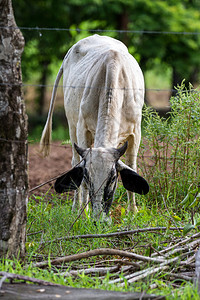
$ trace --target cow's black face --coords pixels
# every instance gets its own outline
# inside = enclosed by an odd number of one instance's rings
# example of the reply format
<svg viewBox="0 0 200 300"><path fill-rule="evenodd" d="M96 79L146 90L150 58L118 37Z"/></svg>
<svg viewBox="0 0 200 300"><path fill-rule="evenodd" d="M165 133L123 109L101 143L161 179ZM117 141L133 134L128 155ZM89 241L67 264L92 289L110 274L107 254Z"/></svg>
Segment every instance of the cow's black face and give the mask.
<svg viewBox="0 0 200 300"><path fill-rule="evenodd" d="M111 171L111 172L105 187L104 189L103 202L103 209L106 215L108 215L113 199L117 184L118 175L115 166Z"/></svg>
<svg viewBox="0 0 200 300"><path fill-rule="evenodd" d="M83 179L88 188L92 206L94 210L96 197L97 196L101 195L102 199L101 200L101 204L103 212L107 215L108 215L112 202L117 183L117 175L116 166L114 165L109 175L99 187L99 189L95 190L94 184L91 177L90 172L85 167L84 175Z"/></svg>

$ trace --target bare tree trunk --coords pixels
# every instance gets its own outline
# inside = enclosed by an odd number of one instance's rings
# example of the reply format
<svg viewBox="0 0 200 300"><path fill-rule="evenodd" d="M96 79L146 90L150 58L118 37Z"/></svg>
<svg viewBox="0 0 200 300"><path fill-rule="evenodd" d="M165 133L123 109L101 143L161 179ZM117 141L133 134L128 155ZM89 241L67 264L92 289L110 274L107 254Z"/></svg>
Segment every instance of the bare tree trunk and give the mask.
<svg viewBox="0 0 200 300"><path fill-rule="evenodd" d="M16 24L14 19L11 0L0 0L0 65L0 257L7 256L7 257L18 256L23 257L25 253L25 237L26 215L26 206L28 195L28 182L27 167L28 163L27 152L27 118L25 113L25 109L22 97L21 86L22 82L21 75L21 56L24 46L24 40L20 30L16 29Z"/></svg>

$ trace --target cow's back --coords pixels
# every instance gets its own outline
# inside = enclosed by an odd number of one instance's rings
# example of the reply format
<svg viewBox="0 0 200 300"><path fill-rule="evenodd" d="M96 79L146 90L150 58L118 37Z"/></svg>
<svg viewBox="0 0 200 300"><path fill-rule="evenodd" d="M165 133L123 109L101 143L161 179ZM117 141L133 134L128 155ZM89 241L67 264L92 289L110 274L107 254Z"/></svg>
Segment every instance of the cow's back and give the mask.
<svg viewBox="0 0 200 300"><path fill-rule="evenodd" d="M144 90L143 75L135 59L130 55L126 46L121 42L109 37L95 35L84 39L75 44L70 50L69 54L63 65L63 74L64 94L66 115L70 123L76 126L81 114L87 121L89 129L94 134L102 131L101 127L108 131L103 122L106 122L105 114L110 114L108 104L111 98L118 100L112 103L116 107L111 107L112 112L122 110L122 106L126 107L126 112L122 118L123 123L132 122L139 110L139 113L143 104ZM119 135L124 135L122 131ZM101 125L99 128L98 121ZM126 130L126 128L121 130Z"/></svg>

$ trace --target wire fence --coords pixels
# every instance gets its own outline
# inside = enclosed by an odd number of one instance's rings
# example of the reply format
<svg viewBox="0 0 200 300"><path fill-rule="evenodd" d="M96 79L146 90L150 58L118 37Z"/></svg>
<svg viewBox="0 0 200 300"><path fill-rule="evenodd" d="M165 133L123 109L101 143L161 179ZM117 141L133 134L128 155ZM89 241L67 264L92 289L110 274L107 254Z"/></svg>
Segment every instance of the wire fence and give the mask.
<svg viewBox="0 0 200 300"><path fill-rule="evenodd" d="M144 92L145 94L145 98L149 103L148 98L152 98L152 100L156 93L162 93L164 98L166 98L166 102L167 101L171 98L169 97L174 93L178 94L179 93L177 89L168 89L162 88L164 89L158 88L149 88L141 89L122 87L124 88L118 87L113 87L112 90L127 91L140 92ZM49 89L49 88L53 89L54 85L55 84L46 84L24 83L20 84L10 83L0 83L0 86L17 87L21 87L24 89L31 87L38 88L45 88ZM65 89L77 89L81 90L86 89L95 91L104 89L106 90L110 90L112 89L100 86L87 86L81 85L77 86L73 85L68 85L58 84L60 85L56 87L59 89L62 89L62 91ZM195 91L195 92L199 94L200 92L199 88L195 88L197 89L190 89L191 92ZM162 106L163 110L165 108L169 108L169 104ZM155 94L150 94L153 93Z"/></svg>
<svg viewBox="0 0 200 300"><path fill-rule="evenodd" d="M26 31L38 31L40 38L42 37L42 34L40 34L40 31L55 31L60 32L58 31L69 32L77 32L79 33L84 32L88 32L88 34L95 33L103 34L110 33L125 33L145 35L151 34L158 35L177 35L192 36L196 36L200 35L200 31L194 31L190 32L184 31L170 31L166 30L162 31L156 30L128 30L106 29L95 29L91 28L87 29L77 28L68 28L46 27L42 27L34 26L36 27L16 26L17 27L9 26L0 26L0 29L10 29L8 30L18 29ZM39 88L52 88L54 84L50 84L28 83L23 83L19 86L21 86L24 88L32 87ZM176 89L172 88L167 89L165 88L146 88L145 91L148 92L154 92L158 93L165 92L172 93L176 92ZM102 87L82 86L75 86L71 85L67 86L60 84L59 88L65 89L63 88L80 88L95 89L100 88ZM18 86L20 85L18 84L12 84L8 82L4 83L0 82L0 86L8 86L12 87L14 86ZM125 88L122 89L126 89L126 86Z"/></svg>
<svg viewBox="0 0 200 300"><path fill-rule="evenodd" d="M108 29L102 30L104 29L94 29L70 28L66 28L46 27L37 27L39 26L33 27L29 27L19 26L15 27L9 26L0 26L0 29L12 29L10 30L17 29L31 31L60 31L73 32L77 32L100 33L123 33L142 34L146 34L165 35L192 35L197 36L195 35L200 35L200 32L198 31L186 32L188 31L168 31L148 30L124 30Z"/></svg>
<svg viewBox="0 0 200 300"><path fill-rule="evenodd" d="M25 87L48 87L53 88L54 84L44 84L26 83L21 83L23 84L17 83L8 83L4 82L3 84L1 81L0 86L1 86L20 87L18 86ZM82 89L95 89L93 90L102 89L109 89L111 88L102 88L102 86L92 86L78 85L80 86L72 85L65 85L59 84L58 88L63 88ZM174 89L166 89L150 88L142 89L130 88L122 87L124 88L116 87L115 87L111 89L113 90L126 90L147 91L177 91Z"/></svg>
<svg viewBox="0 0 200 300"><path fill-rule="evenodd" d="M0 143L4 142L11 143L15 143L19 144L19 143L31 146L32 145L36 145L34 144L39 142L35 140L31 141L23 140L11 140L0 138ZM139 159L146 159L148 160L153 158L154 160L155 158L155 153L149 154L141 154L140 156L139 152L137 155L133 155L129 154L129 157L136 157ZM69 147L71 147L71 143L63 145L62 144L50 143L50 147L56 148L65 149L68 151L69 151ZM165 157L159 156L159 159L164 159L167 161L173 161L174 158L169 156L170 157ZM38 147L38 153L36 153L33 155L40 157L42 160L42 155L39 155L39 144ZM177 160L181 161L184 159L180 158L177 158ZM105 151L105 153L109 153L106 150ZM103 153L104 151L101 150L101 153ZM54 179L50 180L51 181Z"/></svg>
<svg viewBox="0 0 200 300"><path fill-rule="evenodd" d="M0 138L0 143L9 143L24 144L28 144L29 146L34 145L39 143L39 140L34 140L30 141L26 140L14 140L2 138ZM52 147L56 148L69 149L69 145L71 148L71 143L67 143L63 145L63 144L50 143L48 144L51 148ZM148 154L142 155L135 155L129 154L129 157L146 158L148 159L154 157L154 154L152 154L146 155ZM170 161L174 159L174 158L169 157L165 157L166 160ZM101 153L108 153L105 149L105 152L101 150ZM177 158L177 160L181 161L184 159L180 158ZM39 144L38 146L38 154L39 152ZM159 159L163 159L160 155ZM37 153L36 155L38 155ZM40 156L42 156L41 154Z"/></svg>
<svg viewBox="0 0 200 300"><path fill-rule="evenodd" d="M39 153L39 145L37 152L32 152L31 155L29 153L29 161L33 159L32 171L39 167L45 169L47 173L45 175L49 174L49 175L45 181L44 177L42 180L33 179L36 184L31 184L31 188L28 192L34 192L39 189L41 193L41 188L48 184L50 184L52 187L51 182L56 180L58 178L63 174L67 174L71 170L69 167L65 169L65 164L62 157L59 157L63 164L56 163L56 170L51 169L52 165L52 158L50 157L47 163L43 164L41 155ZM137 157L139 161L139 170L147 176L147 170L149 170L149 173L156 168L160 169L160 163L162 160L167 167L173 164L176 159L176 165L179 161L179 166L184 162L184 158L178 157L175 158L168 153L157 153L154 150L154 153L148 152L148 146L144 153L142 149L142 151L138 153ZM0 138L0 146L2 141L4 144L5 142L14 143L22 143L26 145L28 143L30 147L32 143L31 143L26 140L11 140ZM68 155L66 151L67 156L70 157L69 154L70 150L69 145L61 145L54 143L50 143L51 147L58 149L59 148L65 149L68 153ZM36 156L40 163L36 165ZM50 189L43 189L47 192ZM56 150L56 155L59 155ZM39 172L38 168L36 172ZM66 170L63 173L62 170ZM65 161L67 161L66 159L65 157ZM65 154L62 155L65 156ZM32 176L31 179L32 181ZM162 155L163 154L163 158Z"/></svg>
<svg viewBox="0 0 200 300"><path fill-rule="evenodd" d="M122 33L141 34L170 35L182 35L187 36L191 35L196 36L200 35L200 32L196 31L197 32L192 32L180 31L182 32L174 31L165 31L143 30L120 30L110 29L106 30L100 29L95 29L67 28L45 27L29 27L19 26L15 27L9 26L0 26L0 29L10 29L8 30L18 29L28 31L38 31L40 34L40 31L61 31L72 32L76 31L77 32L100 33ZM21 86L22 88L33 87L37 88L42 87L49 88L53 88L54 84L42 84L30 83L14 84L7 82L1 83L0 82L0 86L7 86L14 87ZM66 85L61 84L57 87L64 89L64 88L83 89L101 89L101 86L84 86ZM176 89L170 89L150 88L146 88L145 91L148 92L165 92L172 93L176 91ZM26 139L22 141L20 140L11 140L0 138L0 142L15 143L27 143ZM123 88L115 88L121 90L129 90L125 87ZM60 147L64 147L52 144L50 146ZM33 143L36 141L30 142L29 140L28 145ZM137 89L137 91L142 91L141 89ZM200 91L194 90L199 93ZM18 111L13 113L19 113ZM134 90L136 89L131 89Z"/></svg>
<svg viewBox="0 0 200 300"><path fill-rule="evenodd" d="M20 84L10 83L0 83L0 86L18 87L20 86L23 88L29 87L42 88L40 87L53 88L54 86L54 84L46 84L24 83ZM175 92L178 90L174 89L170 89L148 88L142 89L130 88L122 87L124 88L116 87L115 87L111 89L114 90L122 90L126 91L129 90L136 91L140 91L159 92ZM90 86L86 86L82 85L78 86L72 85L65 85L59 84L58 88L62 88L63 89L67 88L76 89L87 89L94 90L101 89L105 89L107 90L111 88L103 88L100 86L94 86L96 87Z"/></svg>
<svg viewBox="0 0 200 300"><path fill-rule="evenodd" d="M91 29L87 30L81 29L75 28L77 29L61 28L49 28L29 27L16 27L22 30L26 30L30 31L32 30L40 32L41 31L71 31L97 33L107 33L112 32L121 33L144 34L167 35L191 35L195 36L200 35L200 32L176 32L164 31L160 31L128 30L101 30L95 29L97 30ZM26 140L20 140L0 138L0 143L14 143L19 144L17 143L27 144L31 145L31 144L36 141L30 142ZM59 88L88 89L99 89L102 87L82 86L75 86L71 85L67 86L63 85L59 85ZM48 85L23 83L21 85L23 88L30 87L36 87L34 88L43 87L53 87L52 83ZM161 89L147 88L146 91L149 92L173 92L177 90L173 89ZM150 159L154 156L145 154L141 156L137 155L138 159ZM68 148L64 145L58 145L51 142L51 147L61 148ZM7 83L0 83L0 85L16 87L20 85ZM49 183L57 178L57 176L47 181L42 183L40 186L42 186ZM168 157L163 158L167 161L173 160L174 158ZM125 90L128 88L124 87L125 88L116 88L121 90ZM11 29L11 27L0 27L2 29L4 28ZM36 187L29 191L33 191L39 187ZM178 158L176 160L182 160L184 159ZM71 229L76 220L75 220L70 229ZM160 156L159 159L163 159ZM99 189L102 187L100 185Z"/></svg>

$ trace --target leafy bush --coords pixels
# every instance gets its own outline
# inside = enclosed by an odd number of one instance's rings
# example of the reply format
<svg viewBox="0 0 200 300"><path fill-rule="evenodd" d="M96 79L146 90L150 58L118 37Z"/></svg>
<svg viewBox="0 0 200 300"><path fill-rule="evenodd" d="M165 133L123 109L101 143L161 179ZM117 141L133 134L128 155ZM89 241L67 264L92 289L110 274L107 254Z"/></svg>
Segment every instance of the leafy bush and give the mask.
<svg viewBox="0 0 200 300"><path fill-rule="evenodd" d="M187 90L183 82L177 89L177 95L171 98L171 110L168 114L168 118L161 118L152 108L145 106L144 111L144 121L145 125L144 132L145 136L141 144L140 155L142 159L140 163L141 168L146 178L150 184L150 192L148 196L151 201L156 201L161 202L164 196L166 201L172 205L177 205L186 194L190 185L197 186L200 181L200 176L199 172L200 164L200 139L199 135L200 115L200 99L198 90L192 90L192 85ZM148 151L148 156L145 156Z"/></svg>

